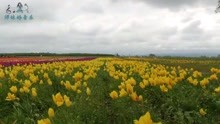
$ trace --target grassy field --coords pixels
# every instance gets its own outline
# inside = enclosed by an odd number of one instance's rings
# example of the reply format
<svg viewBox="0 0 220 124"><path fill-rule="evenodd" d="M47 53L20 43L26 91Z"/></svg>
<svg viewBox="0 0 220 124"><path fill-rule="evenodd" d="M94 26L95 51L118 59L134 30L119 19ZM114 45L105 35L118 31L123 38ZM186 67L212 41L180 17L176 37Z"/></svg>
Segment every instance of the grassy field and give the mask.
<svg viewBox="0 0 220 124"><path fill-rule="evenodd" d="M216 59L177 58L99 58L90 61L58 62L43 64L35 64L16 66L0 67L0 123L7 124L37 124L92 124L149 124L155 123L170 124L216 124L220 123L220 61Z"/></svg>

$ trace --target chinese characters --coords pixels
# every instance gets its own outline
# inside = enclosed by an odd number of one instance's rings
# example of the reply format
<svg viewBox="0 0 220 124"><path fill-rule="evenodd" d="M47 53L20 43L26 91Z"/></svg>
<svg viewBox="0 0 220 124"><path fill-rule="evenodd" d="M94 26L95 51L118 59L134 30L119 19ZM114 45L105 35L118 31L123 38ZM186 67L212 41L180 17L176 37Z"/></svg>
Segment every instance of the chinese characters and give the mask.
<svg viewBox="0 0 220 124"><path fill-rule="evenodd" d="M32 14L30 13L28 5L26 4L27 3L23 4L20 2L19 2L16 7L11 7L11 5L9 4L6 10L6 13L4 17L5 20L32 20L34 19Z"/></svg>

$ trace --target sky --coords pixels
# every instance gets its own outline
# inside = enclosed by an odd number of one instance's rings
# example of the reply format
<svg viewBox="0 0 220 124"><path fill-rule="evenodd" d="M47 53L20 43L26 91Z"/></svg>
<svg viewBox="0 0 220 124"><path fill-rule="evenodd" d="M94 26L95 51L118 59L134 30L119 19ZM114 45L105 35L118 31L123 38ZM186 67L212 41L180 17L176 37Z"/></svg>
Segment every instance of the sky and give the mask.
<svg viewBox="0 0 220 124"><path fill-rule="evenodd" d="M217 6L218 0L1 0L0 9L0 53L40 52L63 53L101 53L127 55L148 55L151 53L158 55L212 55L214 56L220 54L220 13L214 13ZM18 2L27 3L30 11L34 18L33 20L19 21L8 20L4 19L9 3L12 8L17 6Z"/></svg>

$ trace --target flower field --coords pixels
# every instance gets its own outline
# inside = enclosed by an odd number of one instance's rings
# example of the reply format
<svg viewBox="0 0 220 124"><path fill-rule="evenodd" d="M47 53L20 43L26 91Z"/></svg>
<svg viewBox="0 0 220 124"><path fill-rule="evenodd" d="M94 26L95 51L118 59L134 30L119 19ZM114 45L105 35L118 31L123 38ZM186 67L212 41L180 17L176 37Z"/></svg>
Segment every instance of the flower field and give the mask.
<svg viewBox="0 0 220 124"><path fill-rule="evenodd" d="M91 61L80 61L80 60L74 61L71 59L41 60L32 58L34 60L17 61L12 61L8 64L2 61L0 68L0 123L5 124L97 124L151 124L155 123L159 124L216 124L220 123L220 84L219 80L220 76L220 62L215 60L199 60L193 59L187 60L157 59L151 58L146 59L136 58L82 58L81 60L89 60Z"/></svg>
<svg viewBox="0 0 220 124"><path fill-rule="evenodd" d="M93 57L82 57L78 58L70 57L11 57L7 58L0 58L0 65L6 66L10 66L20 64L18 65L31 64L29 63L34 64L49 63L53 62L66 61L82 61L91 60L95 58Z"/></svg>

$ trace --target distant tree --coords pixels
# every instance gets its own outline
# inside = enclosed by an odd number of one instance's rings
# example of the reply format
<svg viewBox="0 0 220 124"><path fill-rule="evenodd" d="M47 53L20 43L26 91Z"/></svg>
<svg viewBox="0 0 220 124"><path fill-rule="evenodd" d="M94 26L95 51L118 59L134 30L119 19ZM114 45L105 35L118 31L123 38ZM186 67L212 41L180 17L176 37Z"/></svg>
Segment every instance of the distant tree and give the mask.
<svg viewBox="0 0 220 124"><path fill-rule="evenodd" d="M199 57L201 58L209 58L207 56L203 55L201 56Z"/></svg>
<svg viewBox="0 0 220 124"><path fill-rule="evenodd" d="M215 11L216 13L220 12L220 0L218 0L218 4L217 7Z"/></svg>
<svg viewBox="0 0 220 124"><path fill-rule="evenodd" d="M149 57L156 57L156 55L151 53L150 55L149 53Z"/></svg>
<svg viewBox="0 0 220 124"><path fill-rule="evenodd" d="M216 56L218 57L216 58L220 58L220 54Z"/></svg>
<svg viewBox="0 0 220 124"><path fill-rule="evenodd" d="M118 58L120 56L117 52L116 55Z"/></svg>

